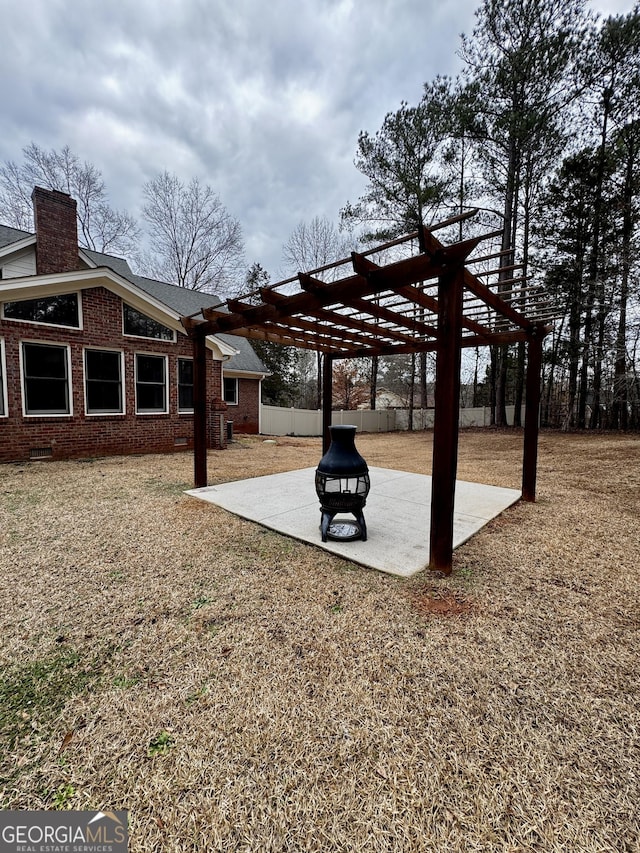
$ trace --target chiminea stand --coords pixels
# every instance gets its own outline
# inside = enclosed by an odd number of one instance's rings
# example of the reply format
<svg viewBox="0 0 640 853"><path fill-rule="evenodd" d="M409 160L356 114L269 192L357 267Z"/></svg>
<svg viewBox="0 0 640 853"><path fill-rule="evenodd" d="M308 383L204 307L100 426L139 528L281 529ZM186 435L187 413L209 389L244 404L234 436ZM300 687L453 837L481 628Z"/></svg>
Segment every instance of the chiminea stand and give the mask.
<svg viewBox="0 0 640 853"><path fill-rule="evenodd" d="M349 541L357 539L367 540L367 530L363 512L370 487L370 483L367 464L355 448L355 439L356 425L336 425L330 427L331 445L318 464L315 481L317 495L320 501L322 517L320 526L322 541L326 542L328 538L341 541ZM335 516L341 513L351 513L355 518L355 522L345 520L334 522Z"/></svg>

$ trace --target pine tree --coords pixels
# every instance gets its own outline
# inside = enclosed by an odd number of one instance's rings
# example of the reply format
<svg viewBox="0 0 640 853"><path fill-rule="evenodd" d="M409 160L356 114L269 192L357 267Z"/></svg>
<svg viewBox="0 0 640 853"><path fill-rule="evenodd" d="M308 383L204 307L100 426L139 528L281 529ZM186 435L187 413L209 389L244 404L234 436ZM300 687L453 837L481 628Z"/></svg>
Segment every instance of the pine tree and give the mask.
<svg viewBox="0 0 640 853"><path fill-rule="evenodd" d="M477 93L477 107L486 133L480 153L486 185L501 212L503 267L512 266L518 242L524 249L524 275L527 274L529 234L532 206L541 187L550 162L560 154L565 138L562 122L566 109L579 92L572 79L587 24L582 0L485 0L476 14L477 23L471 37L462 37L462 55L466 65L466 77ZM501 348L495 355L496 409L495 419L498 426L506 423L506 386L508 357L507 348ZM507 298L511 293L510 274L505 271L500 289Z"/></svg>

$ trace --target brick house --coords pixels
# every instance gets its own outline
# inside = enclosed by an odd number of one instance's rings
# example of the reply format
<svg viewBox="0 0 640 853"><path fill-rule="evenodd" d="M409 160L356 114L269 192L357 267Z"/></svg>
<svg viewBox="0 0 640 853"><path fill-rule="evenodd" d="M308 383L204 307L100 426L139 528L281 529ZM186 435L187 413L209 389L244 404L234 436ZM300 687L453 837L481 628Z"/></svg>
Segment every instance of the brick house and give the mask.
<svg viewBox="0 0 640 853"><path fill-rule="evenodd" d="M193 447L193 349L179 318L220 302L216 297L135 275L123 259L77 247L76 201L64 193L35 188L33 193L35 234L0 225L0 462L132 453L165 452ZM237 432L259 432L261 382L267 371L246 339L218 334L207 339L208 447L225 447L229 420Z"/></svg>

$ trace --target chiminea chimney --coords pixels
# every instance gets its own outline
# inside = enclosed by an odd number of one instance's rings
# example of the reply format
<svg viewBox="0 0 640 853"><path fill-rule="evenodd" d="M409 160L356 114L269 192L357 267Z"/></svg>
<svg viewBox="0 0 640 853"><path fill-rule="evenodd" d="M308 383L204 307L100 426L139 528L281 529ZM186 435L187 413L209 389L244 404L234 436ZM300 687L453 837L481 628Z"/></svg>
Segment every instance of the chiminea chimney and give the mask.
<svg viewBox="0 0 640 853"><path fill-rule="evenodd" d="M38 275L53 273L74 271L79 269L76 209L76 201L64 192L35 187L32 194L36 237L36 267Z"/></svg>

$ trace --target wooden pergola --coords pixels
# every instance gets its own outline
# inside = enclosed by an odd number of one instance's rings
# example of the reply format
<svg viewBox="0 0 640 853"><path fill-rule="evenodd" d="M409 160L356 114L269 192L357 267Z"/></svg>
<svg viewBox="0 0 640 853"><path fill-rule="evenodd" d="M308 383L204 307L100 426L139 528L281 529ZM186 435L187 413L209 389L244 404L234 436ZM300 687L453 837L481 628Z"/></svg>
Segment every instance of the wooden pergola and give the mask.
<svg viewBox="0 0 640 853"><path fill-rule="evenodd" d="M542 342L551 329L553 310L541 289L532 287L521 274L522 267L513 263L511 250L474 253L481 245L502 235L500 231L444 245L432 233L472 215L473 211L336 262L250 293L241 299L229 299L225 305L204 309L201 315L181 318L194 346L194 452L195 488L207 485L205 337L225 333L323 352L323 453L329 446L332 403L332 367L334 360L424 352L436 352L435 415L433 445L430 545L430 568L449 574L452 567L454 502L457 469L461 348L527 342L528 357L526 384L522 495L525 501L535 501ZM406 255L387 264L371 260L392 250ZM330 271L335 278L330 283L317 277Z"/></svg>

